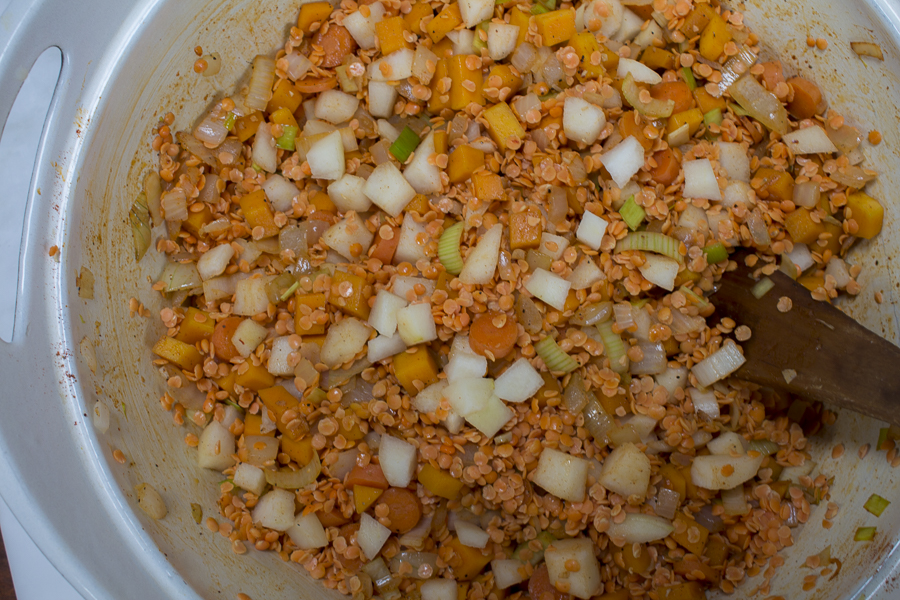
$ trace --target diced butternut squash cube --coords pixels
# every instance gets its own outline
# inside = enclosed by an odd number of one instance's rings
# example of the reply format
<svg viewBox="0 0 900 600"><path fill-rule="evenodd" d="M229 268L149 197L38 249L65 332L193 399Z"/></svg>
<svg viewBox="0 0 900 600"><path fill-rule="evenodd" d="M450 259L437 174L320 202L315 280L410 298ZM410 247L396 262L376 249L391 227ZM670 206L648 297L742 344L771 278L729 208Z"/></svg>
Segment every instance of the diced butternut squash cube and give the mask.
<svg viewBox="0 0 900 600"><path fill-rule="evenodd" d="M699 42L699 50L701 55L708 60L713 61L717 60L723 53L726 44L732 40L732 36L724 19L720 15L715 14L704 29Z"/></svg>
<svg viewBox="0 0 900 600"><path fill-rule="evenodd" d="M269 119L271 123L277 124L297 127L298 125L297 121L292 111L291 111L286 106L275 111L270 115Z"/></svg>
<svg viewBox="0 0 900 600"><path fill-rule="evenodd" d="M547 47L556 45L569 40L576 34L575 17L575 10L572 8L568 9L558 10L536 15L535 22L537 29L537 33L541 36L542 44Z"/></svg>
<svg viewBox="0 0 900 600"><path fill-rule="evenodd" d="M438 381L438 371L436 363L427 349L423 346L417 346L393 357L394 374L405 390L412 396L416 396L421 389ZM414 385L417 381L423 384L421 388Z"/></svg>
<svg viewBox="0 0 900 600"><path fill-rule="evenodd" d="M364 277L342 271L335 271L331 284L331 292L327 301L346 313L363 320L368 318L370 310L368 301L372 294L372 287Z"/></svg>
<svg viewBox="0 0 900 600"><path fill-rule="evenodd" d="M862 192L857 192L849 195L847 199L847 217L857 222L858 229L855 235L867 239L871 239L877 235L882 230L884 215L884 210L881 204L875 199Z"/></svg>
<svg viewBox="0 0 900 600"><path fill-rule="evenodd" d="M460 581L470 580L479 574L484 568L493 559L493 554L485 550L481 550L469 547L462 544L456 536L444 543L443 548L447 548L450 552L448 562L456 579Z"/></svg>
<svg viewBox="0 0 900 600"><path fill-rule="evenodd" d="M699 557L702 556L709 534L709 530L704 526L698 523L692 518L687 516L681 512L677 512L675 516L675 531L670 535L677 543L693 554ZM684 523L683 532L677 533L681 527L678 523ZM696 529L696 533L691 532Z"/></svg>
<svg viewBox="0 0 900 600"><path fill-rule="evenodd" d="M333 214L337 212L337 209L333 202L328 195L329 194L319 191L312 191L308 199L311 206L315 207L315 211L328 212Z"/></svg>
<svg viewBox="0 0 900 600"><path fill-rule="evenodd" d="M724 565L728 557L729 552L725 541L719 536L715 536L710 538L709 538L707 546L705 550L705 554L709 559L710 566L717 567Z"/></svg>
<svg viewBox="0 0 900 600"><path fill-rule="evenodd" d="M223 377L219 378L215 380L220 389L227 392L231 397L236 397L234 386L237 374L233 371L231 371Z"/></svg>
<svg viewBox="0 0 900 600"><path fill-rule="evenodd" d="M447 169L448 176L451 184L461 183L469 179L476 170L484 166L485 162L485 153L468 145L460 145L450 154Z"/></svg>
<svg viewBox="0 0 900 600"><path fill-rule="evenodd" d="M260 124L265 120L262 112L257 111L243 117L236 119L235 124L235 134L241 142L245 142L255 135Z"/></svg>
<svg viewBox="0 0 900 600"><path fill-rule="evenodd" d="M244 363L250 366L245 372L238 372L235 382L243 387L254 391L258 391L265 388L273 386L275 382L274 376L269 373L265 367L261 365L257 366L249 363Z"/></svg>
<svg viewBox="0 0 900 600"><path fill-rule="evenodd" d="M177 340L192 345L204 339L209 339L213 332L216 324L214 320L209 317L209 313L189 306L180 325L179 331L175 338Z"/></svg>
<svg viewBox="0 0 900 600"><path fill-rule="evenodd" d="M813 292L820 288L824 289L825 281L824 276L809 275L798 278L797 282L811 292Z"/></svg>
<svg viewBox="0 0 900 600"><path fill-rule="evenodd" d="M844 231L840 226L830 222L823 222L824 231L819 240L809 248L814 252L817 252L825 256L828 251L830 255L835 256L839 255L841 248L840 238Z"/></svg>
<svg viewBox="0 0 900 600"><path fill-rule="evenodd" d="M412 5L410 12L403 16L408 28L415 34L420 36L425 33L422 27L422 21L427 17L429 18L433 16L433 11L428 2L421 1Z"/></svg>
<svg viewBox="0 0 900 600"><path fill-rule="evenodd" d="M495 64L490 69L487 81L488 87L494 87L499 90L509 88L509 96L501 96L501 99L505 99L519 91L523 83L523 79L514 73L510 66L505 64Z"/></svg>
<svg viewBox="0 0 900 600"><path fill-rule="evenodd" d="M426 32L435 44L445 38L447 34L451 31L458 25L462 23L458 3L453 3L444 7L439 14L426 25Z"/></svg>
<svg viewBox="0 0 900 600"><path fill-rule="evenodd" d="M430 209L428 198L422 194L416 194L406 207L405 206L404 212L416 212L424 216Z"/></svg>
<svg viewBox="0 0 900 600"><path fill-rule="evenodd" d="M298 440L294 440L287 436L283 436L281 442L281 450L300 466L302 467L308 464L312 460L315 451L312 444L312 435L307 435Z"/></svg>
<svg viewBox="0 0 900 600"><path fill-rule="evenodd" d="M396 16L383 19L375 25L376 37L380 46L382 55L386 56L398 50L413 47L411 43L406 41L404 37L404 32L408 31L407 23L402 16Z"/></svg>
<svg viewBox="0 0 900 600"><path fill-rule="evenodd" d="M703 123L703 113L698 108L694 108L672 115L668 120L667 127L667 131L671 133L677 130L687 123L690 135L695 134Z"/></svg>
<svg viewBox="0 0 900 600"><path fill-rule="evenodd" d="M599 596L595 596L592 600L630 600L631 597L627 588L623 588L616 591L603 594Z"/></svg>
<svg viewBox="0 0 900 600"><path fill-rule="evenodd" d="M455 500L458 496L463 486L463 482L445 471L434 467L429 464L425 464L418 474L418 481L433 495L451 500Z"/></svg>
<svg viewBox="0 0 900 600"><path fill-rule="evenodd" d="M706 91L705 87L700 86L693 91L693 95L697 103L700 110L704 115L716 109L723 111L726 109L727 105L726 100L722 97L716 98Z"/></svg>
<svg viewBox="0 0 900 600"><path fill-rule="evenodd" d="M325 323L320 324L314 321L311 316L314 311L319 310L324 310L326 303L326 294L322 293L314 293L312 294L299 294L294 298L295 306L294 314L295 332L299 335L303 336L312 335L321 335L325 333Z"/></svg>
<svg viewBox="0 0 900 600"><path fill-rule="evenodd" d="M646 48L641 55L640 62L651 69L674 70L677 65L675 56L673 53L651 45Z"/></svg>
<svg viewBox="0 0 900 600"><path fill-rule="evenodd" d="M478 171L471 176L475 195L479 200L488 201L500 200L504 195L502 179L499 175L486 171Z"/></svg>
<svg viewBox="0 0 900 600"><path fill-rule="evenodd" d="M519 31L516 45L517 47L522 44L525 40L529 25L530 15L524 12L517 7L513 7L509 12L510 18L510 24L519 27Z"/></svg>
<svg viewBox="0 0 900 600"><path fill-rule="evenodd" d="M334 7L328 2L322 1L309 3L302 5L300 11L298 19L297 27L306 33L310 33L312 24L324 22L331 14Z"/></svg>
<svg viewBox="0 0 900 600"><path fill-rule="evenodd" d="M448 64L446 58L440 58L436 65L435 73L430 84L432 94L429 100L429 112L433 114L437 114L441 111L450 107L450 97L449 90L443 88L443 81L448 75Z"/></svg>
<svg viewBox="0 0 900 600"><path fill-rule="evenodd" d="M472 103L484 105L483 86L483 76L480 66L473 69L469 69L469 60L473 55L454 55L447 59L448 76L451 80L450 97L450 108L454 110L462 110ZM480 57L476 57L480 61Z"/></svg>
<svg viewBox="0 0 900 600"><path fill-rule="evenodd" d="M766 199L770 197L782 201L789 201L793 199L794 180L790 174L784 171L779 171L770 167L760 167L753 176L753 179L760 179L762 183L757 192L761 199Z"/></svg>
<svg viewBox="0 0 900 600"><path fill-rule="evenodd" d="M705 589L696 581L688 581L686 582L669 585L658 588L659 600L706 600Z"/></svg>
<svg viewBox="0 0 900 600"><path fill-rule="evenodd" d="M283 108L287 108L292 113L296 111L302 102L302 95L290 80L282 79L275 86L273 90L273 95L267 106L267 112L271 114Z"/></svg>
<svg viewBox="0 0 900 600"><path fill-rule="evenodd" d="M685 18L682 30L689 39L702 33L713 18L717 14L714 8L708 3L698 3Z"/></svg>
<svg viewBox="0 0 900 600"><path fill-rule="evenodd" d="M509 148L518 148L525 136L525 131L507 102L500 102L482 112L488 124L488 131L503 153Z"/></svg>
<svg viewBox="0 0 900 600"><path fill-rule="evenodd" d="M343 419L340 421L339 426L338 433L344 436L347 440L356 441L363 439L365 435L357 420L352 416L350 417L353 422L349 427L345 424Z"/></svg>
<svg viewBox="0 0 900 600"><path fill-rule="evenodd" d="M607 396L601 392L597 396L598 400L605 411L612 416L619 416L618 408L622 408L626 413L631 412L630 402L625 394L617 394L613 396Z"/></svg>
<svg viewBox="0 0 900 600"><path fill-rule="evenodd" d="M256 414L246 413L244 416L244 426L243 435L265 435L274 437L275 433L275 429L264 434L261 430L262 424L262 418L261 414Z"/></svg>
<svg viewBox="0 0 900 600"><path fill-rule="evenodd" d="M534 206L528 206L524 211L518 212L512 212L509 216L509 224L510 246L511 250L537 248L540 244L541 235L543 230L540 210Z"/></svg>
<svg viewBox="0 0 900 600"><path fill-rule="evenodd" d="M602 64L593 64L592 57L595 52L600 53L601 47L594 34L588 31L583 31L574 35L569 41L569 45L573 48L578 55L580 60L580 68L588 73L593 78L600 78L605 74L605 70Z"/></svg>
<svg viewBox="0 0 900 600"><path fill-rule="evenodd" d="M163 337L153 346L152 352L187 371L193 371L196 366L203 363L203 356L193 345L168 337Z"/></svg>
<svg viewBox="0 0 900 600"><path fill-rule="evenodd" d="M360 485L353 486L354 503L357 514L363 514L384 492L384 490Z"/></svg>
<svg viewBox="0 0 900 600"><path fill-rule="evenodd" d="M453 41L449 38L446 37L440 41L436 43L432 46L432 50L439 59L444 58L448 58L453 55Z"/></svg>
<svg viewBox="0 0 900 600"><path fill-rule="evenodd" d="M665 488L677 492L683 501L686 497L686 484L685 479L681 471L675 465L667 463L659 469L659 474L662 478L657 487Z"/></svg>
<svg viewBox="0 0 900 600"><path fill-rule="evenodd" d="M575 290L570 290L567 295L563 310L564 312L573 311L577 309L580 305L577 295Z"/></svg>
<svg viewBox="0 0 900 600"><path fill-rule="evenodd" d="M434 132L434 138L435 152L438 154L448 154L449 150L448 145L448 134L446 130L440 130Z"/></svg>
<svg viewBox="0 0 900 600"><path fill-rule="evenodd" d="M260 189L240 198L240 205L245 219L249 227L254 230L258 227L262 228L263 233L262 238L270 237L278 234L279 228L275 222L274 215L266 200L266 196L264 190Z"/></svg>
<svg viewBox="0 0 900 600"><path fill-rule="evenodd" d="M195 212L189 210L188 218L182 222L182 229L196 237L200 237L200 230L203 226L212 221L212 213L209 207L203 204L202 210Z"/></svg>
<svg viewBox="0 0 900 600"><path fill-rule="evenodd" d="M297 411L299 407L299 401L282 386L279 385L263 389L260 389L257 393L264 406L273 413L275 422L278 429L284 437L299 440L306 431L301 431L289 430L286 423L282 423L282 415L289 410Z"/></svg>

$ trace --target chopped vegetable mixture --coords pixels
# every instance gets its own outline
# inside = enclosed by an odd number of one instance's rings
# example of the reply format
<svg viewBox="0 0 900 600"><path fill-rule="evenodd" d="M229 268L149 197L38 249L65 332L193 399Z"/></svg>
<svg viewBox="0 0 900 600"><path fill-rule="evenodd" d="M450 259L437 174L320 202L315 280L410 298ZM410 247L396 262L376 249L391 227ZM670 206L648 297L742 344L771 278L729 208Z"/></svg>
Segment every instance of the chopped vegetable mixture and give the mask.
<svg viewBox="0 0 900 600"><path fill-rule="evenodd" d="M858 269L842 258L857 240L874 238L882 228L883 206L863 191L876 174L862 166L862 133L829 108L821 88L775 61L759 62L760 40L744 25L742 14L699 0L539 0L377 1L358 4L347 0L337 9L327 2L303 3L285 45L273 56L257 56L247 85L218 102L190 129L178 129L171 113L159 123L153 145L160 158L130 213L138 261L152 247L169 258L155 286L169 301L159 316L168 331L152 349L169 386L161 405L189 428L199 467L223 473L217 517L205 520L240 552L266 549L302 566L326 587L359 598L508 598L697 600L714 587L730 593L748 577L764 573L763 594L812 504L828 498L829 482L806 453L806 437L835 417L822 408L730 377L745 362L740 345L753 331L715 313L714 285L744 247L759 278L753 294L766 295L773 270L782 269L821 301L859 292ZM198 50L194 72L213 75L228 58ZM888 502L874 495L865 509L879 515ZM858 530L857 540L874 539L872 527Z"/></svg>

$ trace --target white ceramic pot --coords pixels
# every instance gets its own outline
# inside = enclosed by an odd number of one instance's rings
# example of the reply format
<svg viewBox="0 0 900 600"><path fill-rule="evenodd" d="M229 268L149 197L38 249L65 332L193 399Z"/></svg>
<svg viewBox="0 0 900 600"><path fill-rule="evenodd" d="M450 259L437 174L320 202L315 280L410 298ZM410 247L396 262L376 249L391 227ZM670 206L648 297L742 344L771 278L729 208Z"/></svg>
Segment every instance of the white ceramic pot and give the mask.
<svg viewBox="0 0 900 600"><path fill-rule="evenodd" d="M301 570L269 553L233 554L226 539L193 522L190 503L200 502L206 515L214 515L218 474L199 470L183 439L186 430L172 426L158 404L163 382L151 367L149 347L163 332L157 319L128 318L128 299L135 297L156 313L161 304L145 283L160 273L150 254L136 267L127 215L144 173L152 167L151 129L162 114L175 112L180 129L249 71L249 57L277 49L297 11L298 0L16 0L0 21L0 123L5 121L24 73L45 48L56 45L63 52L63 69L40 148L26 219L14 340L0 346L0 371L4 387L0 425L0 492L41 549L87 599L233 598L242 591L254 598L322 598L327 594ZM871 191L885 203L888 224L880 237L853 250L852 261L864 266L865 294L845 306L851 314L891 340L898 341L896 260L900 246L900 209L893 192L900 187L900 131L897 127L900 26L897 3L890 0L749 0L740 6L753 28L790 70L809 75L822 84L832 105L867 129L875 127L885 135L882 145L866 149L868 162L882 174ZM841 508L830 530L821 528L826 504L818 505L775 579L771 592L790 599L900 598L895 579L900 576L900 480L878 451L859 461L858 447L876 441L879 423L846 413L813 444L821 472L833 477L832 498ZM812 595L802 591L805 558L829 545L844 567L832 582L821 581ZM144 481L154 486L165 497L170 513L163 521L151 521L136 505L134 486ZM224 65L219 75L205 79L192 73L196 45L221 54ZM886 62L862 61L849 49L850 41L876 41L885 49ZM98 399L113 407L109 433L97 435L87 414ZM74 275L86 266L96 277L94 300L79 299ZM864 511L862 505L873 491L895 502L879 520ZM878 525L875 543L852 542L857 526ZM827 52L808 49L807 35L829 39ZM840 461L831 460L831 448L840 441L848 450ZM96 370L84 359L83 345L93 348ZM123 466L112 459L113 449L120 449L128 459ZM53 244L62 249L59 263L47 257ZM758 580L750 580L736 597L747 597ZM884 292L884 304L873 302L876 289Z"/></svg>

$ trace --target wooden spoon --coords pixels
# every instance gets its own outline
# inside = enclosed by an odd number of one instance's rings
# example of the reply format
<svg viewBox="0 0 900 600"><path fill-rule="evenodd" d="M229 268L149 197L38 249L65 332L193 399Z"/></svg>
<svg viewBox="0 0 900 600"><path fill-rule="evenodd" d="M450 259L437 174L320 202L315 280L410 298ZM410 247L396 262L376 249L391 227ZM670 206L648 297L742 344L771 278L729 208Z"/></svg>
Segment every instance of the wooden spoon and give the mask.
<svg viewBox="0 0 900 600"><path fill-rule="evenodd" d="M789 392L798 396L849 409L900 426L900 349L864 327L828 303L814 300L808 290L780 271L768 276L774 285L761 299L755 298L751 291L757 282L744 262L745 254L737 253L730 258L738 263L738 268L724 275L714 296L715 312L751 329L751 339L741 342L747 362L734 374L738 378ZM785 298L790 300L791 308L786 312L779 311L779 302L786 306Z"/></svg>

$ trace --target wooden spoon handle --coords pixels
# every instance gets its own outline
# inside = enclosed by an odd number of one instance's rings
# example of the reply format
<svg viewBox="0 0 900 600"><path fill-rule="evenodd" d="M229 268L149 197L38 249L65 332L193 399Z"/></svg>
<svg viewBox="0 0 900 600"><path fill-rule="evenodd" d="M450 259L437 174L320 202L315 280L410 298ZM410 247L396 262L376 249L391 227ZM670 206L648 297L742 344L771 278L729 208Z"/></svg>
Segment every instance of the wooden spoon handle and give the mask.
<svg viewBox="0 0 900 600"><path fill-rule="evenodd" d="M864 327L828 303L814 300L808 290L780 271L769 276L775 287L758 300L750 292L755 283L741 256L736 256L739 267L724 276L713 299L717 313L751 329L752 337L742 344L748 362L735 374L739 378L786 391L805 398L828 403L900 425L900 349ZM786 306L788 298L792 307L786 312L779 311L778 305Z"/></svg>

